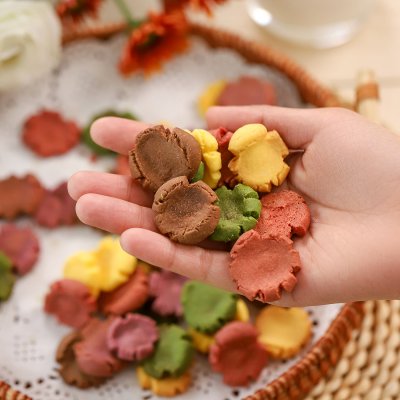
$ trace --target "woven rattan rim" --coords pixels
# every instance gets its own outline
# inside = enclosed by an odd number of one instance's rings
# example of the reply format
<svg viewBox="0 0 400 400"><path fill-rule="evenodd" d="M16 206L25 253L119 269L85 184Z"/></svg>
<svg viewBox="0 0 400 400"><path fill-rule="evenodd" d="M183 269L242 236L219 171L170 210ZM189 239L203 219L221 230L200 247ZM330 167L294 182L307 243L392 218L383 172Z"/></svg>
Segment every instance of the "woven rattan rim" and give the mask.
<svg viewBox="0 0 400 400"><path fill-rule="evenodd" d="M364 315L362 302L346 304L330 326L326 333L313 347L302 360L264 388L260 389L253 395L246 398L246 400L292 400L303 399L318 383L321 379L327 375L338 362L345 346L351 337L352 331L360 326ZM238 52L248 61L273 67L279 70L289 77L297 86L302 97L306 101L318 107L331 106L340 106L339 100L330 90L319 83L302 68L286 56L266 46L242 38L235 34L203 25L191 23L191 33L206 40L211 46L229 48ZM63 39L64 44L77 40L88 38L107 38L126 29L126 23L116 23L104 26L80 27L64 32ZM0 380L0 400L29 400L29 398L15 391Z"/></svg>

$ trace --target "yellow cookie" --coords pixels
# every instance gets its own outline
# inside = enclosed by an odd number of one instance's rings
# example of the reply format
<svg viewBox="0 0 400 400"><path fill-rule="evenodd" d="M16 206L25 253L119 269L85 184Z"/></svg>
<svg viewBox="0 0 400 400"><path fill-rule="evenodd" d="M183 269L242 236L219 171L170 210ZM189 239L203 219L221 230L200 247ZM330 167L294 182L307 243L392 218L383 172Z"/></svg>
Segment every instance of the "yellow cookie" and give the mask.
<svg viewBox="0 0 400 400"><path fill-rule="evenodd" d="M124 251L121 247L118 239L115 239L110 236L102 239L98 248L95 252L95 256L97 257L102 273L102 279L100 283L100 289L104 291L111 291L127 281L129 277L134 271L138 260Z"/></svg>
<svg viewBox="0 0 400 400"><path fill-rule="evenodd" d="M111 237L105 237L100 243L98 249L91 252L79 252L68 259L64 268L64 278L76 280L84 284L90 288L94 296L98 295L100 291L111 291L127 281L130 275L134 272L138 260L124 251L119 244L119 240Z"/></svg>
<svg viewBox="0 0 400 400"><path fill-rule="evenodd" d="M195 349L200 352L206 354L209 352L211 346L214 342L214 336L213 334L211 335L200 332L193 328L189 327L188 329L188 333L192 339L192 342Z"/></svg>
<svg viewBox="0 0 400 400"><path fill-rule="evenodd" d="M220 95L226 86L227 85L226 81L221 80L214 82L207 87L200 96L198 100L198 109L200 116L204 117L208 108L215 105Z"/></svg>
<svg viewBox="0 0 400 400"><path fill-rule="evenodd" d="M69 258L66 263L64 267L64 278L78 281L82 283L90 288L94 296L97 297L99 293L102 279L102 272L96 256L92 253L88 252L79 252Z"/></svg>
<svg viewBox="0 0 400 400"><path fill-rule="evenodd" d="M216 188L219 181L221 177L221 170L222 166L221 155L218 151L218 143L214 136L209 132L205 130L200 129L196 129L190 133L196 140L199 144L201 148L202 155L202 159L204 163L205 169L204 176L202 180L209 186L213 189Z"/></svg>
<svg viewBox="0 0 400 400"><path fill-rule="evenodd" d="M150 376L146 373L142 367L136 367L136 374L140 385L142 389L149 390L149 389L158 396L169 397L173 397L177 395L181 394L187 391L191 383L191 375L189 371L187 371L181 376L177 378L172 378L156 379Z"/></svg>
<svg viewBox="0 0 400 400"><path fill-rule="evenodd" d="M243 300L244 299L238 299L237 303L236 308L235 320L243 322L248 322L250 318L249 310L246 304Z"/></svg>
<svg viewBox="0 0 400 400"><path fill-rule="evenodd" d="M276 130L268 132L266 126L259 124L249 124L238 129L233 135L229 144L229 149L235 156L229 163L228 167L235 175L238 181L247 185L260 192L267 192L271 191L272 185L278 186L282 184L289 172L289 167L283 160L289 153L288 149Z"/></svg>
<svg viewBox="0 0 400 400"><path fill-rule="evenodd" d="M256 319L255 325L260 334L259 341L273 358L286 359L295 356L308 341L311 337L311 321L307 312L301 308L284 308L273 306L267 306L259 313Z"/></svg>

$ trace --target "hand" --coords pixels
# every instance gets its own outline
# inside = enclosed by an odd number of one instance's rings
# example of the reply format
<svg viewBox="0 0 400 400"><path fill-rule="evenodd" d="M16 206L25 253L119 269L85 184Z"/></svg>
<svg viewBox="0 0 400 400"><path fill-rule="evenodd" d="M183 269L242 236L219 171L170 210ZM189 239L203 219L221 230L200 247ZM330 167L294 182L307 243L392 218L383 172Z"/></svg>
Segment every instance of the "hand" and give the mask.
<svg viewBox="0 0 400 400"><path fill-rule="evenodd" d="M304 153L289 157L291 171L287 180L288 187L304 196L311 210L312 221L310 230L304 238L294 238L294 246L300 252L303 268L297 276L299 282L292 293L283 292L282 299L275 304L287 306L300 306L370 299L400 299L400 272L398 265L400 258L400 139L382 127L369 122L353 112L339 109L313 109L301 110L262 106L250 107L215 107L209 111L207 118L210 129L223 126L233 131L247 123L264 123L269 130L277 129L290 149L303 149ZM69 183L70 195L77 200L77 213L82 222L121 235L121 244L126 251L154 265L233 291L235 286L228 273L229 253L176 244L156 232L151 207L153 197L128 177L92 172L79 172L72 177ZM137 134L149 125L108 117L97 121L92 128L92 135L95 141L103 146L124 154L133 148Z"/></svg>

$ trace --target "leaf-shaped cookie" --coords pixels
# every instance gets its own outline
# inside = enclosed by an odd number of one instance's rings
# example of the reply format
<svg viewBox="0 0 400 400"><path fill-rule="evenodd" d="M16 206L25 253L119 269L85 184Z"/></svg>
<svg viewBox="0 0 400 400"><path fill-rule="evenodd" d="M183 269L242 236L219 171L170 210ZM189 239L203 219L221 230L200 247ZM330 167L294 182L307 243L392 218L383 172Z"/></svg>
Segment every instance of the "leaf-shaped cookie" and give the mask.
<svg viewBox="0 0 400 400"><path fill-rule="evenodd" d="M236 311L237 295L196 281L190 281L184 284L182 295L182 300L185 320L191 327L201 332L208 333L214 333L227 322L232 320L235 316Z"/></svg>

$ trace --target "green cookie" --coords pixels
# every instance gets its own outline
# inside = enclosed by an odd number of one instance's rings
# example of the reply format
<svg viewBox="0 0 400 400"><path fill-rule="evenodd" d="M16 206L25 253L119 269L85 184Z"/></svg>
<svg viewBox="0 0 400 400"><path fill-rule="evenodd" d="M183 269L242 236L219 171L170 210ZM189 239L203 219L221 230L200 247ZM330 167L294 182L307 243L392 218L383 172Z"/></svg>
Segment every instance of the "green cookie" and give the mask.
<svg viewBox="0 0 400 400"><path fill-rule="evenodd" d="M94 142L90 135L90 128L94 121L100 118L108 116L118 117L133 120L137 120L136 116L129 112L119 112L111 110L107 110L94 116L91 120L85 127L82 132L82 141L95 153L100 156L105 155L114 155L114 152L99 145Z"/></svg>
<svg viewBox="0 0 400 400"><path fill-rule="evenodd" d="M191 183L194 183L203 179L205 170L204 163L201 161L198 169L195 175L191 180Z"/></svg>
<svg viewBox="0 0 400 400"><path fill-rule="evenodd" d="M159 379L170 377L178 377L185 373L191 363L194 353L194 349L189 336L182 328L176 325L161 325L159 329L160 336L154 352L150 357L143 362L143 367L146 373L154 378Z"/></svg>
<svg viewBox="0 0 400 400"><path fill-rule="evenodd" d="M257 192L248 186L241 184L237 184L233 190L223 187L219 188L215 191L218 197L218 201L216 203L220 208L221 213L219 222L214 232L209 238L215 241L229 242L237 240L241 234L253 228L256 224L261 212L261 204Z"/></svg>
<svg viewBox="0 0 400 400"><path fill-rule="evenodd" d="M12 272L12 265L10 259L2 252L0 252L0 301L6 300L10 297L15 281L15 276Z"/></svg>
<svg viewBox="0 0 400 400"><path fill-rule="evenodd" d="M184 284L181 297L183 306L184 317L187 323L193 328L201 332L211 334L215 332L227 322L233 320L236 312L237 295L196 281L189 281Z"/></svg>

